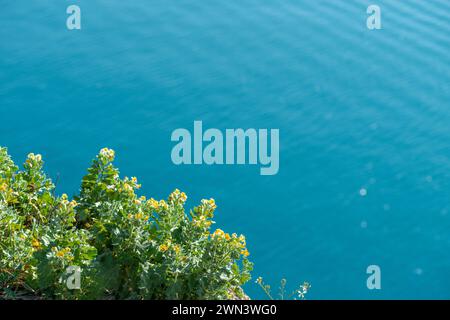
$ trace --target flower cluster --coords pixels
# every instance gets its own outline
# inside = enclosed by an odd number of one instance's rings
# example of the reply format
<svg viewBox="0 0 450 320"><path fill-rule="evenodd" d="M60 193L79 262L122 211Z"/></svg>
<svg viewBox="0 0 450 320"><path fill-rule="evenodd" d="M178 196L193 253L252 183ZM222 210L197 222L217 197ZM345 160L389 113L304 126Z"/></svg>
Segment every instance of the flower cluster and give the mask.
<svg viewBox="0 0 450 320"><path fill-rule="evenodd" d="M25 163L25 167L31 168L34 166L38 165L42 163L42 156L39 154L35 155L34 153L30 153L27 158L27 159Z"/></svg>
<svg viewBox="0 0 450 320"><path fill-rule="evenodd" d="M185 203L187 199L187 195L183 192L182 193L179 189L175 189L169 196L169 201L173 202L177 202L179 201L181 203Z"/></svg>
<svg viewBox="0 0 450 320"><path fill-rule="evenodd" d="M115 151L111 149L106 148L102 148L104 149L101 149L98 157L103 159L107 161L107 162L111 162L114 161L115 157Z"/></svg>
<svg viewBox="0 0 450 320"><path fill-rule="evenodd" d="M208 199L203 199L201 200L202 206L203 204L206 208L207 207L212 210L215 210L217 207L214 199L210 198L212 199L206 200Z"/></svg>
<svg viewBox="0 0 450 320"><path fill-rule="evenodd" d="M71 249L67 247L59 250L58 249L57 247L52 247L52 252L54 252L56 257L63 258L70 254L71 253ZM71 256L70 260L72 258Z"/></svg>
<svg viewBox="0 0 450 320"><path fill-rule="evenodd" d="M74 208L79 204L75 201L77 200L73 200L69 201L68 198L67 194L63 194L61 197L61 207L70 208Z"/></svg>
<svg viewBox="0 0 450 320"><path fill-rule="evenodd" d="M38 250L42 248L42 246L39 240L37 239L33 239L32 241L32 245L33 249Z"/></svg>

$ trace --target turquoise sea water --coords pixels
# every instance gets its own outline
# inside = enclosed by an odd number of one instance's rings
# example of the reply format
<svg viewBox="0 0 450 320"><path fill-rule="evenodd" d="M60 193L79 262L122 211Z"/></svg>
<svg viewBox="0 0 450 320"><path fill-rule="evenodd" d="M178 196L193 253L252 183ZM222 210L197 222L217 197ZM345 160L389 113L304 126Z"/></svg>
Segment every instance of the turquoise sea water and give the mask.
<svg viewBox="0 0 450 320"><path fill-rule="evenodd" d="M190 206L204 197L214 197L219 206L216 222L227 231L246 234L255 268L254 277L261 276L275 288L282 277L286 277L291 288L305 280L313 284L308 299L450 298L450 2L446 0L339 0L143 1L92 0L50 1L1 0L0 5L0 145L7 146L17 162L22 162L29 152L42 153L46 161L46 169L54 179L59 175L58 191L76 193L89 162L101 147L107 146L117 150L117 164L124 175L136 175L143 184L142 194L163 198L177 187L188 193ZM280 128L280 172L274 176L261 176L257 166L176 166L172 164L170 135L175 128L192 128L193 120L201 120L206 128ZM374 2L382 8L382 30L370 31L366 28L366 7ZM66 27L66 7L70 4L80 5L82 13L82 31L69 31ZM382 290L369 291L366 286L366 267L372 264L381 266ZM252 282L245 290L254 298L265 297Z"/></svg>

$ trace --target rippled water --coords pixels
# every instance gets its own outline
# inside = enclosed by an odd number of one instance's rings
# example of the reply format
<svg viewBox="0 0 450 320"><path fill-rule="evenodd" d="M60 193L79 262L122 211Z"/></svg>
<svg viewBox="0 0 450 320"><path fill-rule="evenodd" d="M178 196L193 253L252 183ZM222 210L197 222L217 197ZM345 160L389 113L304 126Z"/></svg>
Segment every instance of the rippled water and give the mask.
<svg viewBox="0 0 450 320"><path fill-rule="evenodd" d="M118 151L117 163L124 175L137 175L144 185L143 193L163 198L176 187L188 192L191 205L206 197L215 197L219 207L217 223L225 229L246 234L255 268L254 276L262 275L274 288L283 276L291 286L306 280L313 284L309 299L343 298L450 298L450 2L446 0L365 1L339 0L143 1L32 1L0 1L0 145L8 146L18 163L31 151L44 154L48 171L53 178L60 174L58 190L77 192L80 181L91 159L101 147L108 146ZM256 166L176 166L172 164L170 134L176 127L192 128L193 120L202 120L205 127L224 128L280 128L280 173L275 176L260 176ZM68 31L65 26L67 4L77 3L82 9L82 31ZM371 2L381 6L383 30L369 31L366 27L366 8ZM366 267L371 264L380 265L382 272L382 290L370 292L366 286ZM253 298L264 297L254 284L249 284L246 289Z"/></svg>

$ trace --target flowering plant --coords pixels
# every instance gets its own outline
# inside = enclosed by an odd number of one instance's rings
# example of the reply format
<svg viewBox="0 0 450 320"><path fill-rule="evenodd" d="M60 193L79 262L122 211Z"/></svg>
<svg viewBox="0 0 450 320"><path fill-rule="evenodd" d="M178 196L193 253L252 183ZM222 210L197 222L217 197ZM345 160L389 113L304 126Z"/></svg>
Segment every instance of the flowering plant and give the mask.
<svg viewBox="0 0 450 320"><path fill-rule="evenodd" d="M281 279L280 284L278 296L278 300L284 300L291 299L296 300L301 299L299 300L304 300L311 286L308 282L305 282L296 289L291 294L287 295L286 290L287 279ZM276 300L276 298L272 295L271 290L271 286L265 283L262 277L258 277L256 281L255 281L263 291L270 300Z"/></svg>
<svg viewBox="0 0 450 320"><path fill-rule="evenodd" d="M226 233L219 229L211 232L216 204L213 199L202 200L200 205L187 212L183 209L188 196L177 189L165 200L157 200L136 195L137 190L141 187L136 178L120 178L119 171L113 164L115 153L110 149L102 149L93 162L82 182L79 195L71 199L66 195L56 196L54 183L43 173L43 161L40 155L30 154L25 162L23 170L19 171L4 148L0 148L0 295L11 299L25 293L49 299L104 299L108 298L127 299L218 299L245 298L241 285L249 281L252 268L244 236ZM81 272L81 284L79 288L69 288L66 284L66 269L75 265Z"/></svg>

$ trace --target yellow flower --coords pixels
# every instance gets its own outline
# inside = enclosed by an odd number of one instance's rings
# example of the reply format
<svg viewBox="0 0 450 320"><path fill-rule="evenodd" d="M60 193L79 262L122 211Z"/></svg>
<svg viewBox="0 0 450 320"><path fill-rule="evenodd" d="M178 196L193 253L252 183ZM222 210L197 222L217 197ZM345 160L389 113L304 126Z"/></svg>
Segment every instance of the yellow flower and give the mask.
<svg viewBox="0 0 450 320"><path fill-rule="evenodd" d="M40 240L34 239L32 241L32 247L37 250L41 249L42 247L40 242L38 241Z"/></svg>
<svg viewBox="0 0 450 320"><path fill-rule="evenodd" d="M194 226L200 227L201 225L201 221L196 219L195 219L191 222L195 225Z"/></svg>
<svg viewBox="0 0 450 320"><path fill-rule="evenodd" d="M56 254L56 256L61 258L65 256L67 254L71 252L71 249L67 247L66 248L59 250Z"/></svg>
<svg viewBox="0 0 450 320"><path fill-rule="evenodd" d="M225 238L227 241L231 239L230 235L227 233L225 234Z"/></svg>
<svg viewBox="0 0 450 320"><path fill-rule="evenodd" d="M137 219L142 219L143 218L143 214L140 212L136 214L135 217Z"/></svg>
<svg viewBox="0 0 450 320"><path fill-rule="evenodd" d="M201 216L195 217L193 220L193 224L198 227L205 227L207 228L211 226L212 222L213 221L207 220L206 221L206 217L202 215Z"/></svg>
<svg viewBox="0 0 450 320"><path fill-rule="evenodd" d="M178 254L179 253L181 249L179 245L174 245L173 248L174 252Z"/></svg>
<svg viewBox="0 0 450 320"><path fill-rule="evenodd" d="M240 241L242 247L245 247L246 245L246 239L244 235L240 235L239 237L239 241Z"/></svg>
<svg viewBox="0 0 450 320"><path fill-rule="evenodd" d="M182 202L186 201L187 197L185 193L180 192L180 190L179 189L175 189L169 196L169 200L172 201L181 200Z"/></svg>
<svg viewBox="0 0 450 320"><path fill-rule="evenodd" d="M209 205L214 209L218 208L217 207L216 203L215 205L215 200L211 198L209 201Z"/></svg>
<svg viewBox="0 0 450 320"><path fill-rule="evenodd" d="M135 199L134 202L134 204L139 205L141 204L141 201L139 199Z"/></svg>
<svg viewBox="0 0 450 320"><path fill-rule="evenodd" d="M4 183L0 185L0 192L3 192L7 190L8 189L8 185L5 183Z"/></svg>
<svg viewBox="0 0 450 320"><path fill-rule="evenodd" d="M168 205L167 204L164 200L160 200L159 202L159 206L163 208L164 209L168 209Z"/></svg>
<svg viewBox="0 0 450 320"><path fill-rule="evenodd" d="M137 189L140 189L142 185L137 183L139 182L138 181L136 177L132 177L131 180L131 182L135 185L133 186Z"/></svg>
<svg viewBox="0 0 450 320"><path fill-rule="evenodd" d="M74 207L73 208L77 206L79 204L74 200L73 199L70 203L70 206Z"/></svg>
<svg viewBox="0 0 450 320"><path fill-rule="evenodd" d="M246 249L244 250L242 250L241 253L244 257L248 257L250 254L248 250Z"/></svg>
<svg viewBox="0 0 450 320"><path fill-rule="evenodd" d="M57 252L56 255L56 256L60 258L64 257L65 253L64 250L61 250Z"/></svg>
<svg viewBox="0 0 450 320"><path fill-rule="evenodd" d="M156 199L151 198L148 202L148 204L149 204L151 208L156 209L158 209L159 205L158 201L154 200Z"/></svg>
<svg viewBox="0 0 450 320"><path fill-rule="evenodd" d="M159 246L159 251L164 252L168 250L169 249L168 245L164 244L163 244Z"/></svg>
<svg viewBox="0 0 450 320"><path fill-rule="evenodd" d="M223 230L219 229L217 229L212 235L212 237L216 237L223 238L225 237L225 234Z"/></svg>
<svg viewBox="0 0 450 320"><path fill-rule="evenodd" d="M214 199L212 198L208 200L206 199L201 200L201 203L205 206L207 206L214 210L215 208L216 210L217 206Z"/></svg>

